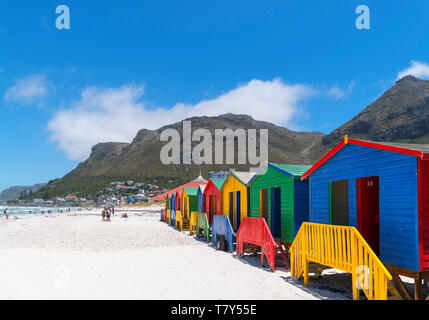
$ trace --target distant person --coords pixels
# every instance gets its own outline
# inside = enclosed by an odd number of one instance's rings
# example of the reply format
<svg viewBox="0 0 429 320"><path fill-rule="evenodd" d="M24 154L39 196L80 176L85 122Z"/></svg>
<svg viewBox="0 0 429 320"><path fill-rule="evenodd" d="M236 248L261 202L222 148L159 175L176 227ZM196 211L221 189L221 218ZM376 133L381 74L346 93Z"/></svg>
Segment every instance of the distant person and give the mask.
<svg viewBox="0 0 429 320"><path fill-rule="evenodd" d="M9 217L9 213L10 213L8 208L7 207L4 211L4 214L6 218L7 221Z"/></svg>
<svg viewBox="0 0 429 320"><path fill-rule="evenodd" d="M106 221L105 220L106 214L106 210L107 209L103 208L102 213L102 222Z"/></svg>
<svg viewBox="0 0 429 320"><path fill-rule="evenodd" d="M111 217L111 211L109 207L106 212L106 219L107 217L106 221L111 222L110 215Z"/></svg>

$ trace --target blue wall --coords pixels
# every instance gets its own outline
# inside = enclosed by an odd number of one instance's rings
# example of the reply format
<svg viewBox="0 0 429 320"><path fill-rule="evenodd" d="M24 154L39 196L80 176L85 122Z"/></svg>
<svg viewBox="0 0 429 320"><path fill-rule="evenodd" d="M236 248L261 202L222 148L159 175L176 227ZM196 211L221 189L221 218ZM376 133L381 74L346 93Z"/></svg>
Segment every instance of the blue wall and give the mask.
<svg viewBox="0 0 429 320"><path fill-rule="evenodd" d="M294 238L298 232L300 228L302 223L309 221L309 183L308 179L303 181L296 179L294 181Z"/></svg>
<svg viewBox="0 0 429 320"><path fill-rule="evenodd" d="M203 212L203 199L204 201L203 192L202 194L201 189L199 189L197 194L198 200L198 212Z"/></svg>
<svg viewBox="0 0 429 320"><path fill-rule="evenodd" d="M418 220L417 181L417 161L416 157L352 144L348 144L310 175L310 222L329 224L329 181L348 180L349 186L349 225L357 227L356 199L356 178L374 176L379 176L380 192L380 259L385 264L419 271Z"/></svg>
<svg viewBox="0 0 429 320"><path fill-rule="evenodd" d="M176 208L176 204L175 197L174 193L171 197L170 202L170 210L175 210Z"/></svg>

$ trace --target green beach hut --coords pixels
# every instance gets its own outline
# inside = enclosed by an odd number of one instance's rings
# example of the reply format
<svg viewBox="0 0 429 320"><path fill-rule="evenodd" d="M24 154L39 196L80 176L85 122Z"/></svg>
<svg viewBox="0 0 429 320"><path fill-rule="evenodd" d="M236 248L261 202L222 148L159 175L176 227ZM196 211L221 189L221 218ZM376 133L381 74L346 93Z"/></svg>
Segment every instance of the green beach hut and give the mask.
<svg viewBox="0 0 429 320"><path fill-rule="evenodd" d="M186 187L183 189L182 196L182 213L184 220L189 220L192 212L198 212L198 188L194 187Z"/></svg>
<svg viewBox="0 0 429 320"><path fill-rule="evenodd" d="M265 219L274 238L279 239L283 242L291 244L303 221L308 221L309 217L309 185L308 180L301 181L301 176L312 166L269 163L260 169L256 175L249 181L247 185L250 189L250 211L248 216Z"/></svg>

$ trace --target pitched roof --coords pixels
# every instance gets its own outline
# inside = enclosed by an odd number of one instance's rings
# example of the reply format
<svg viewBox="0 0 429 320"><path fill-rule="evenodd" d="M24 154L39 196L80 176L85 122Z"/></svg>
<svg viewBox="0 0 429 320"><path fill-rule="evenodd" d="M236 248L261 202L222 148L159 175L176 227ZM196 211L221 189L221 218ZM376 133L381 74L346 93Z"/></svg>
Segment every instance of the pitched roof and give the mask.
<svg viewBox="0 0 429 320"><path fill-rule="evenodd" d="M305 172L311 168L311 166L305 165L296 165L286 164L272 163L268 163L260 168L257 172L249 181L246 185L250 185L257 177L261 175L264 170L269 167L282 173L292 178L297 177L301 177Z"/></svg>
<svg viewBox="0 0 429 320"><path fill-rule="evenodd" d="M273 163L269 163L268 166L282 171L287 174L291 175L295 177L299 177L303 175L307 170L311 168L311 166L307 165L297 165L283 164Z"/></svg>
<svg viewBox="0 0 429 320"><path fill-rule="evenodd" d="M204 179L201 175L200 173L200 176L191 182L206 182L208 181Z"/></svg>
<svg viewBox="0 0 429 320"><path fill-rule="evenodd" d="M201 185L205 185L208 183L206 182L198 182L192 181L185 184L175 188L151 198L151 200L155 200L153 201L159 200L163 200L166 194L170 199L172 194L177 192L178 191L182 192L185 187L193 187L197 188Z"/></svg>
<svg viewBox="0 0 429 320"><path fill-rule="evenodd" d="M402 143L380 142L353 139L349 139L346 134L343 141L338 144L308 170L303 174L301 178L302 180L306 178L310 175L333 156L347 144L353 144L383 150L405 154L414 156L418 157L422 159L429 159L429 145L425 144L410 144Z"/></svg>
<svg viewBox="0 0 429 320"><path fill-rule="evenodd" d="M224 184L226 180L226 178L212 178L210 179L217 188L218 190L222 190L221 189Z"/></svg>
<svg viewBox="0 0 429 320"><path fill-rule="evenodd" d="M203 193L207 185L200 185L198 188L199 191L200 189L202 194Z"/></svg>
<svg viewBox="0 0 429 320"><path fill-rule="evenodd" d="M247 184L252 178L255 174L254 172L250 172L242 171L244 172L238 171L232 171L231 174L233 176L239 180L242 184L247 185Z"/></svg>
<svg viewBox="0 0 429 320"><path fill-rule="evenodd" d="M411 151L415 151L423 153L429 153L429 145L427 144L416 144L402 143L382 142L376 142L363 140L349 139L349 143L353 143L354 141L358 141L362 143L372 144L376 144L380 146L384 146L389 147L404 149ZM389 150L392 151L394 150Z"/></svg>
<svg viewBox="0 0 429 320"><path fill-rule="evenodd" d="M198 187L185 187L184 189L188 197L189 196L196 196L198 192Z"/></svg>

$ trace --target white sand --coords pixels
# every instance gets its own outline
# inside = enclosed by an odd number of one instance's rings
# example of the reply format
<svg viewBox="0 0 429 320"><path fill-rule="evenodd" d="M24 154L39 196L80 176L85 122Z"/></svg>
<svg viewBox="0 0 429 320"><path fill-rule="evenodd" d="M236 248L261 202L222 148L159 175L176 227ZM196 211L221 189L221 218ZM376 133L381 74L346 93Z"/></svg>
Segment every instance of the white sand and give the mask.
<svg viewBox="0 0 429 320"><path fill-rule="evenodd" d="M127 212L130 219L121 219L118 211L110 223L102 223L99 211L43 216L34 216L6 221L0 220L0 299L349 299L343 292L337 293L319 286L305 287L302 282L290 278L290 274L282 271L272 272L261 267L259 257L247 257L243 260L232 254L217 251L210 245L178 231L159 221L159 209L155 208L142 214Z"/></svg>

